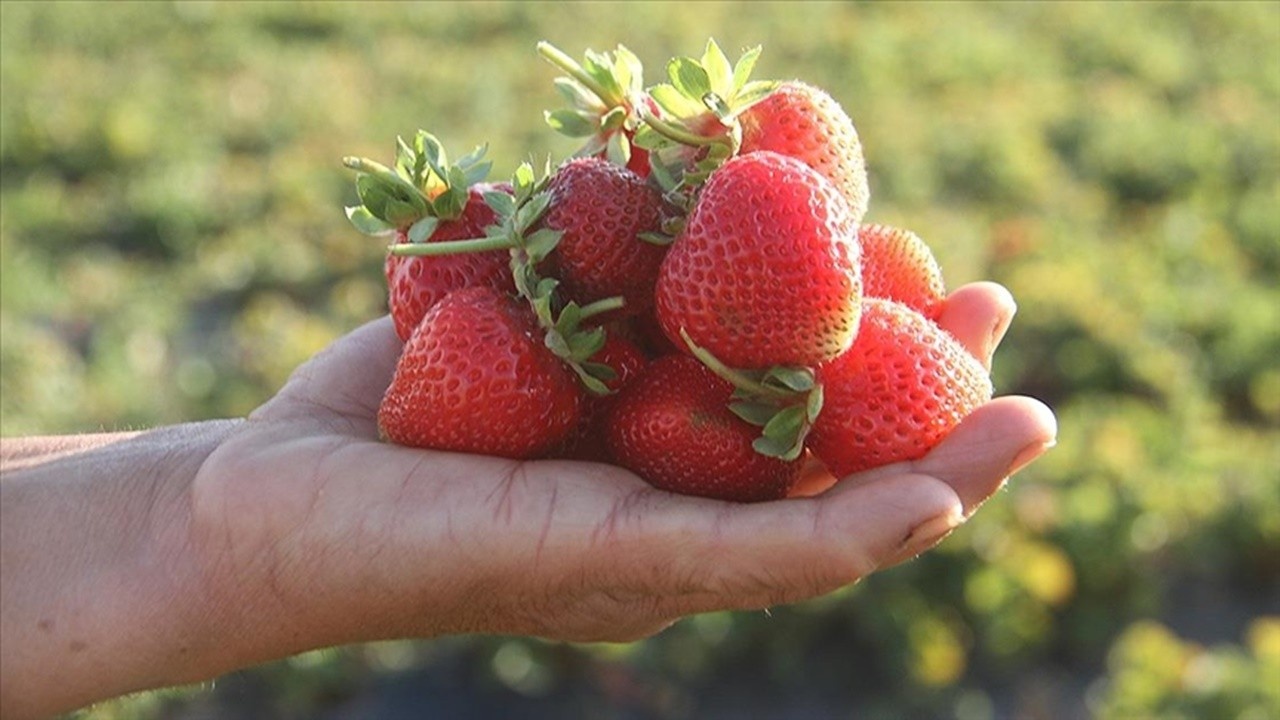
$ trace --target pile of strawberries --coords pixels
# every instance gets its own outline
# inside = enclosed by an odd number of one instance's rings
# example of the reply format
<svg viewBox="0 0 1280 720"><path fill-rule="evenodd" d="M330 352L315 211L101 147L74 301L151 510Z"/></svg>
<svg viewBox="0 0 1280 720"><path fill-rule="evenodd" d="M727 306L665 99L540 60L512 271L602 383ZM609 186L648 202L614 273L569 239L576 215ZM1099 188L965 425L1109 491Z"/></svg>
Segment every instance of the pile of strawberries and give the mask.
<svg viewBox="0 0 1280 720"><path fill-rule="evenodd" d="M569 107L545 114L549 126L586 141L577 156L539 174L527 163L506 183L487 184L483 148L451 163L439 140L425 131L399 143L393 169L367 159L349 158L361 204L346 211L361 232L394 238L385 265L391 315L405 347L377 417L383 439L405 445L516 458L567 458L615 463L670 491L740 501L761 501L787 496L807 464L821 463L838 476L923 455L993 392L985 367L936 323L945 293L940 270L928 247L910 231L862 223L869 199L863 151L851 120L827 92L799 81L769 82L748 79L760 49L748 50L734 65L712 41L701 58L681 57L668 63L669 82L644 88L639 60L621 45L612 53L587 52L581 64L543 42L537 50L566 74L554 81Z"/></svg>

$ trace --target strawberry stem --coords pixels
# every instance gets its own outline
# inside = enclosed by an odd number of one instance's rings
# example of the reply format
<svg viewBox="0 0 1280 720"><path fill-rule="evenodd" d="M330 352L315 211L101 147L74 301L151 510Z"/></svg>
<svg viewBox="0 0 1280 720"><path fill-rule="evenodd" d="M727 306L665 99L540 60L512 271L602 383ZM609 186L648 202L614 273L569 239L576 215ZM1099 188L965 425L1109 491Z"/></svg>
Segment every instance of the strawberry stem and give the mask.
<svg viewBox="0 0 1280 720"><path fill-rule="evenodd" d="M637 107L642 120L658 133L673 141L684 145L698 147L707 147L718 144L728 144L723 136L704 136L686 130L664 120L644 106Z"/></svg>
<svg viewBox="0 0 1280 720"><path fill-rule="evenodd" d="M758 396L770 399L784 401L792 399L793 393L765 385L742 372L729 367L722 362L708 351L693 342L682 326L680 333L682 338L694 356L715 374L736 387Z"/></svg>
<svg viewBox="0 0 1280 720"><path fill-rule="evenodd" d="M615 296L592 302L580 308L580 315L581 319L586 319L593 316L622 308L625 303L623 296Z"/></svg>
<svg viewBox="0 0 1280 720"><path fill-rule="evenodd" d="M510 237L494 237L422 243L398 243L390 245L388 249L390 254L400 256L435 256L462 253L482 252L505 249L511 249L514 245Z"/></svg>
<svg viewBox="0 0 1280 720"><path fill-rule="evenodd" d="M537 52L545 59L564 71L595 94L603 102L610 105L618 105L622 103L622 98L617 97L609 90L595 80L573 59L546 41L540 41L536 46Z"/></svg>

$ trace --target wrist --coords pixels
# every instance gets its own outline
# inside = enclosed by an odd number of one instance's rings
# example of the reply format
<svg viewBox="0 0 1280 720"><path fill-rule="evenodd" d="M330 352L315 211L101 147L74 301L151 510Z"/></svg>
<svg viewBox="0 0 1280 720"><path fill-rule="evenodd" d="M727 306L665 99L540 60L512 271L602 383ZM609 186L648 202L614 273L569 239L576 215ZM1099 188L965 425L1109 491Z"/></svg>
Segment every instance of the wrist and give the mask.
<svg viewBox="0 0 1280 720"><path fill-rule="evenodd" d="M237 421L217 421L162 428L145 432L48 438L5 442L2 484L3 538L5 641L2 652L3 715L18 717L47 714L138 689L186 681L199 602L190 596L193 574L184 540L189 520L187 494L201 463L236 426Z"/></svg>

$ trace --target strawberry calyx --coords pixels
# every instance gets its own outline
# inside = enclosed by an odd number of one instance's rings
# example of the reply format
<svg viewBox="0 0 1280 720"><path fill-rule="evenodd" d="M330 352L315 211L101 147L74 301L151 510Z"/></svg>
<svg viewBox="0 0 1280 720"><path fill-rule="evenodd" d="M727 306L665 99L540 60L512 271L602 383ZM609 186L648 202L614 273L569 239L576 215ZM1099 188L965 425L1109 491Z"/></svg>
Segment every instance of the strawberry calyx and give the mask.
<svg viewBox="0 0 1280 720"><path fill-rule="evenodd" d="M731 369L706 349L696 345L682 328L681 337L695 358L719 377L735 386L729 410L748 423L762 428L761 435L753 443L753 448L762 455L790 461L798 458L804 450L806 438L821 411L824 397L822 387L811 368L795 366L777 366L761 370Z"/></svg>
<svg viewBox="0 0 1280 720"><path fill-rule="evenodd" d="M743 131L737 119L740 114L769 95L779 83L771 81L751 81L750 76L762 49L758 46L746 50L733 65L714 40L710 38L701 58L683 57L674 58L666 65L669 81L649 88L648 93L661 110L661 115L641 107L640 114L645 125L637 131L634 141L637 145L650 151L654 172L667 192L689 196L723 163L739 152Z"/></svg>
<svg viewBox="0 0 1280 720"><path fill-rule="evenodd" d="M516 292L527 301L544 333L546 346L575 372L585 387L594 394L607 395L611 392L604 383L615 378L613 368L590 359L605 345L606 331L602 326L588 327L584 322L595 316L621 308L625 302L621 296L609 297L584 305L571 301L563 304L555 291L560 283L556 278L543 276L538 269L557 247L563 232L538 225L553 199L546 189L551 173L549 163L540 180L529 163L523 163L516 171L511 181L512 193L494 190L483 193L484 202L495 212L497 220L486 229L486 237L454 241L425 243L413 242L393 244L389 248L390 254L405 256L430 256L504 249L510 250L512 276Z"/></svg>
<svg viewBox="0 0 1280 720"><path fill-rule="evenodd" d="M455 163L450 163L444 147L435 136L424 130L419 130L410 144L398 137L394 170L371 159L350 156L343 159L344 166L356 171L356 188L361 204L345 208L347 217L358 231L371 236L384 236L406 229L411 243L424 243L435 231L441 221L457 219L465 209L470 187L484 180L493 163L482 160L487 148L481 145Z"/></svg>
<svg viewBox="0 0 1280 720"><path fill-rule="evenodd" d="M554 80L555 86L567 103L569 107L543 113L547 124L561 134L576 138L586 138L586 143L574 154L578 156L599 156L624 167L630 167L636 154L631 138L642 124L640 112L651 104L643 88L643 67L638 57L621 44L611 53L586 50L581 64L548 42L538 42L537 51L543 58L567 74Z"/></svg>

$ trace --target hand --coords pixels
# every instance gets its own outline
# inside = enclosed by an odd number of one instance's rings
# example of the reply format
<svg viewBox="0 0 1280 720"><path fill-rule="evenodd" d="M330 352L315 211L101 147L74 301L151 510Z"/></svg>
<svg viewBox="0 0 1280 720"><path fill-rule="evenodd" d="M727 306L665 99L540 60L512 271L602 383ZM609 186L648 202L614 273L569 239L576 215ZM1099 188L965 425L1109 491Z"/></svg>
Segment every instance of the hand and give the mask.
<svg viewBox="0 0 1280 720"><path fill-rule="evenodd" d="M375 415L402 346L385 317L346 336L297 370L279 394L255 412L206 459L192 487L192 535L220 616L259 642L258 649L229 663L276 657L314 647L384 638L470 632L521 634L568 640L629 640L652 634L685 615L714 610L762 608L821 595L931 548L966 518L1014 472L1051 446L1057 429L1052 412L1032 398L999 397L974 413L928 456L841 479L812 474L797 497L771 503L740 505L662 493L620 467L568 461L518 461L399 447L378 442ZM1014 314L1013 300L1001 286L983 282L959 289L949 297L940 322L987 364Z"/></svg>

